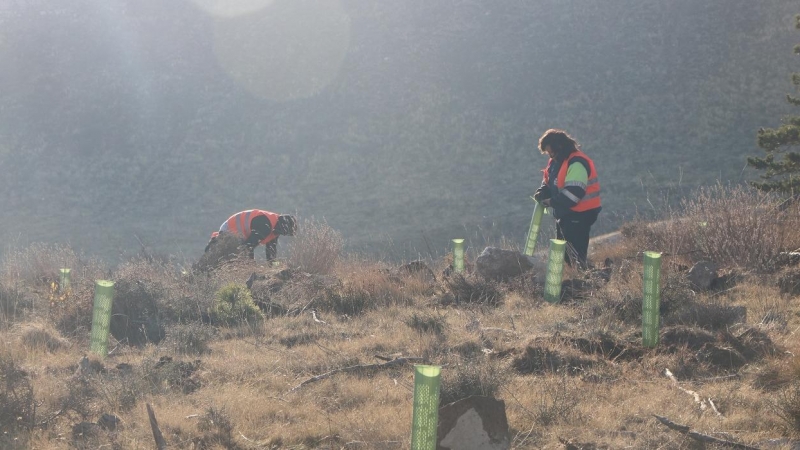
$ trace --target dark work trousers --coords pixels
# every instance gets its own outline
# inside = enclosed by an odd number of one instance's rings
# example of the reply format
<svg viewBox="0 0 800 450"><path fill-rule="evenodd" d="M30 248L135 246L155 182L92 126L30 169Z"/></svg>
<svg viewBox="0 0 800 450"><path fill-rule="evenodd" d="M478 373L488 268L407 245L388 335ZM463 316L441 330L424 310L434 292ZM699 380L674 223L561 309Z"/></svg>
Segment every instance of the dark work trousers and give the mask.
<svg viewBox="0 0 800 450"><path fill-rule="evenodd" d="M591 227L596 220L596 216L592 217L573 217L562 218L557 220L557 238L563 240L567 241L567 249L565 253L565 261L571 266L573 266L573 256L577 257L578 268L587 269L587 258L590 230Z"/></svg>

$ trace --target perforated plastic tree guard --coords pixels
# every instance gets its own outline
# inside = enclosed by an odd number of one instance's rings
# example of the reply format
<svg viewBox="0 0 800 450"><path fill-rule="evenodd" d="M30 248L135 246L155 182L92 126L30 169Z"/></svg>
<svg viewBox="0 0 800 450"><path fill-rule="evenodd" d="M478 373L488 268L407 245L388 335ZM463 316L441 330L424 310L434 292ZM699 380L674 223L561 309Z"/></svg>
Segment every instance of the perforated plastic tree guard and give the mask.
<svg viewBox="0 0 800 450"><path fill-rule="evenodd" d="M643 306L642 317L642 334L643 346L650 347L654 347L658 344L659 338L660 294L660 276L661 254L656 252L647 251L644 255Z"/></svg>
<svg viewBox="0 0 800 450"><path fill-rule="evenodd" d="M441 370L441 366L415 365L413 416L411 444L411 450L437 450L437 433Z"/></svg>
<svg viewBox="0 0 800 450"><path fill-rule="evenodd" d="M453 245L453 268L456 273L463 273L464 269L464 239L452 239Z"/></svg>
<svg viewBox="0 0 800 450"><path fill-rule="evenodd" d="M70 282L71 284L70 275L71 269L67 268L62 268L58 271L60 272L59 277L59 289L61 293L67 292L70 288Z"/></svg>
<svg viewBox="0 0 800 450"><path fill-rule="evenodd" d="M94 353L102 357L107 356L107 350L110 320L113 302L114 282L105 280L97 280L96 284L91 332L91 339L90 350Z"/></svg>
<svg viewBox="0 0 800 450"><path fill-rule="evenodd" d="M551 239L548 261L544 295L546 301L552 303L556 303L560 301L561 291L562 275L564 263L564 257L566 245L566 240Z"/></svg>
<svg viewBox="0 0 800 450"><path fill-rule="evenodd" d="M525 245L524 254L528 256L533 256L534 251L545 207L535 200L535 205L530 226Z"/></svg>

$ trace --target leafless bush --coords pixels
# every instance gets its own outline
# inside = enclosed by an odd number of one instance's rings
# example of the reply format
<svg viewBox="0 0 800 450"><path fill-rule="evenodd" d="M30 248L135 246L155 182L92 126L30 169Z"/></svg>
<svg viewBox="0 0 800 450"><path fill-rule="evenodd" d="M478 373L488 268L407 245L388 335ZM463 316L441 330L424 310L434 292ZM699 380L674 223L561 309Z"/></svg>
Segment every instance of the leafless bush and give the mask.
<svg viewBox="0 0 800 450"><path fill-rule="evenodd" d="M415 313L404 322L410 327L420 333L431 333L437 335L443 335L446 323L445 318L441 315L424 315Z"/></svg>
<svg viewBox="0 0 800 450"><path fill-rule="evenodd" d="M440 395L440 404L447 404L474 395L487 396L491 397L496 395L505 381L505 376L499 369L498 365L494 362L484 358L469 360L465 363L449 366L448 370L442 372L442 379Z"/></svg>
<svg viewBox="0 0 800 450"><path fill-rule="evenodd" d="M106 273L104 265L97 260L82 258L69 247L36 243L26 248L13 250L5 254L0 269L0 320L7 323L18 320L25 315L49 315L51 320L59 325L59 329L66 333L74 332L80 321L79 317L85 317L85 297L82 293L87 289L93 289L94 280L104 278ZM59 272L61 268L71 268L71 287L67 293L59 288Z"/></svg>
<svg viewBox="0 0 800 450"><path fill-rule="evenodd" d="M36 407L33 388L28 375L11 355L4 353L0 353L0 406L0 430L14 430L20 427L25 428L33 427Z"/></svg>
<svg viewBox="0 0 800 450"><path fill-rule="evenodd" d="M566 423L576 417L581 398L580 391L574 383L565 376L561 376L548 382L538 384L541 394L539 397L539 403L532 408L537 423L543 426L548 426L558 423Z"/></svg>
<svg viewBox="0 0 800 450"><path fill-rule="evenodd" d="M504 297L504 293L500 288L496 282L471 274L466 275L454 274L445 280L447 285L454 296L456 303L496 306L500 304Z"/></svg>
<svg viewBox="0 0 800 450"><path fill-rule="evenodd" d="M781 391L775 403L776 414L785 422L789 429L795 432L800 431L800 383L796 380Z"/></svg>
<svg viewBox="0 0 800 450"><path fill-rule="evenodd" d="M679 211L669 210L663 220L655 223L635 222L624 225L621 231L630 245L634 245L638 251L649 250L684 256L691 262L710 260L724 266L763 270L771 268L781 251L796 249L800 244L800 233L796 232L800 224L800 211L797 207L785 208L780 207L781 199L775 195L740 186L718 185L702 188L695 195L684 200Z"/></svg>
<svg viewBox="0 0 800 450"><path fill-rule="evenodd" d="M201 355L210 352L208 343L214 336L214 330L210 326L197 322L185 324L176 324L169 327L167 333L166 344L175 349L179 354Z"/></svg>
<svg viewBox="0 0 800 450"><path fill-rule="evenodd" d="M309 273L318 274L328 274L332 272L338 263L344 242L340 233L323 222L316 221L312 218L303 220L295 236L290 239L287 263L290 267L295 267Z"/></svg>
<svg viewBox="0 0 800 450"><path fill-rule="evenodd" d="M218 447L235 449L240 448L236 443L232 433L234 427L230 416L224 408L217 408L212 405L200 419L196 426L203 436L194 438L194 444L199 448L214 448Z"/></svg>
<svg viewBox="0 0 800 450"><path fill-rule="evenodd" d="M780 208L781 198L752 189L741 187L728 187L717 185L701 190L697 196L684 202L687 215L694 220L693 228L697 245L708 258L720 264L756 269L766 269L770 267L780 252L795 249L800 243L800 234L796 232L800 224L800 208Z"/></svg>
<svg viewBox="0 0 800 450"><path fill-rule="evenodd" d="M0 326L5 327L17 321L33 304L24 297L20 291L12 287L6 287L0 284Z"/></svg>

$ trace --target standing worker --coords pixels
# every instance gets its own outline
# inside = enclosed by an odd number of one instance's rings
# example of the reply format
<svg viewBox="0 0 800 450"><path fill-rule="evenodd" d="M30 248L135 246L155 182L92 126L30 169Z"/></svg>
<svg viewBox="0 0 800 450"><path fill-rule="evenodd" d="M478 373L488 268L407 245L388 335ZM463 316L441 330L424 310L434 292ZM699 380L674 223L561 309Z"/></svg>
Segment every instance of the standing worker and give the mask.
<svg viewBox="0 0 800 450"><path fill-rule="evenodd" d="M233 215L225 221L217 232L212 233L211 239L205 249L207 253L223 233L229 233L237 235L244 239L243 245L248 248L250 259L254 258L254 249L261 244L266 245L266 260L273 261L277 256L277 244L278 236L294 236L297 226L295 217L290 215L280 215L272 212L261 210L246 210Z"/></svg>
<svg viewBox="0 0 800 450"><path fill-rule="evenodd" d="M569 266L573 265L572 258L576 258L578 267L587 269L587 257L590 229L595 222L601 209L600 186L593 161L581 150L577 142L563 130L549 128L539 140L538 148L542 154L546 154L551 157L545 170L542 184L534 195L534 199L544 205L551 208L557 224L557 238L567 241L568 249L565 259Z"/></svg>

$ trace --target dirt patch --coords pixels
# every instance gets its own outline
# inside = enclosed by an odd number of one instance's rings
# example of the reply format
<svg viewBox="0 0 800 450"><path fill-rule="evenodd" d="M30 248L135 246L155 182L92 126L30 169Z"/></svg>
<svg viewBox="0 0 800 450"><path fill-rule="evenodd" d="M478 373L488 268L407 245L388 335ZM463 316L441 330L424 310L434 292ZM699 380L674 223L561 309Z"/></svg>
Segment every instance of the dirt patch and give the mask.
<svg viewBox="0 0 800 450"><path fill-rule="evenodd" d="M597 355L607 360L614 361L627 361L640 359L644 353L644 349L639 345L623 342L607 336L601 336L594 338L563 338L567 344L583 353L588 354Z"/></svg>
<svg viewBox="0 0 800 450"><path fill-rule="evenodd" d="M674 350L681 347L686 347L692 350L698 350L708 343L713 343L717 340L713 333L702 329L685 326L675 326L664 329L661 333L660 340L661 346L669 350Z"/></svg>
<svg viewBox="0 0 800 450"><path fill-rule="evenodd" d="M759 360L766 356L777 354L779 350L765 333L755 328L748 328L738 334L727 332L712 333L703 329L681 326L676 326L664 330L661 335L660 351L671 353L689 350L697 361L716 371L736 371L748 363Z"/></svg>
<svg viewBox="0 0 800 450"><path fill-rule="evenodd" d="M512 362L512 366L518 373L523 374L564 373L571 375L577 375L583 372L585 368L589 368L595 365L597 361L568 355L564 353L535 345L528 345L523 355L514 358Z"/></svg>

